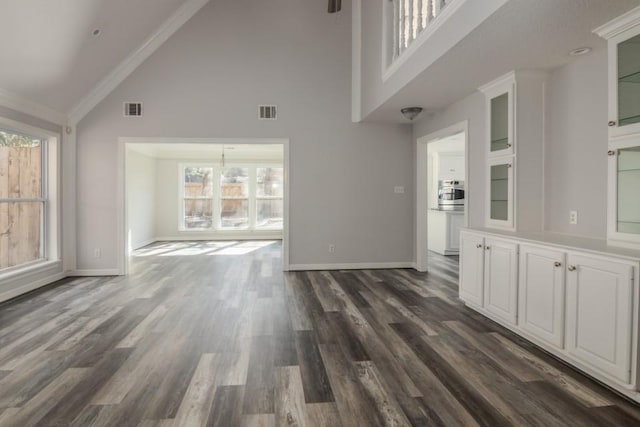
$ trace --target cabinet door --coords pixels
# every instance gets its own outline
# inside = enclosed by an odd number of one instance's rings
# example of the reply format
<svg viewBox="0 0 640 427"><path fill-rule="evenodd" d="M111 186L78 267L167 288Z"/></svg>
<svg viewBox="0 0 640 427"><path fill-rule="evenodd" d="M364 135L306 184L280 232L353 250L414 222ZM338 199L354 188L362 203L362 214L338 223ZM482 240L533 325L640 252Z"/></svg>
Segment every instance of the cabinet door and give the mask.
<svg viewBox="0 0 640 427"><path fill-rule="evenodd" d="M485 309L506 321L515 324L517 319L517 288L518 248L517 244L500 240L492 239L485 239L485 270L484 275Z"/></svg>
<svg viewBox="0 0 640 427"><path fill-rule="evenodd" d="M448 249L452 251L459 250L460 240L460 231L464 224L464 215L460 214L449 214L449 218L448 225L449 229L448 244Z"/></svg>
<svg viewBox="0 0 640 427"><path fill-rule="evenodd" d="M568 260L567 295L566 347L569 353L577 359L625 383L630 383L631 342L632 332L633 265L577 254L569 254Z"/></svg>
<svg viewBox="0 0 640 427"><path fill-rule="evenodd" d="M565 274L565 253L536 247L523 245L520 249L519 260L519 305L518 322L520 327L538 338L558 348L564 348Z"/></svg>
<svg viewBox="0 0 640 427"><path fill-rule="evenodd" d="M465 233L461 233L460 254L460 285L459 290L460 298L465 301L479 306L483 306L483 281L484 259L484 239L480 236L473 234Z"/></svg>
<svg viewBox="0 0 640 427"><path fill-rule="evenodd" d="M488 183L487 226L494 227L513 229L515 225L514 218L514 185L513 181L514 177L514 163L513 158L506 158L504 159L494 159L489 161L488 166Z"/></svg>
<svg viewBox="0 0 640 427"><path fill-rule="evenodd" d="M640 132L640 33L640 28L636 27L621 33L609 41L609 76L610 80L609 91L610 119L609 123L611 136L616 137Z"/></svg>
<svg viewBox="0 0 640 427"><path fill-rule="evenodd" d="M464 181L465 177L465 158L464 154L456 153L439 153L439 180L457 180Z"/></svg>

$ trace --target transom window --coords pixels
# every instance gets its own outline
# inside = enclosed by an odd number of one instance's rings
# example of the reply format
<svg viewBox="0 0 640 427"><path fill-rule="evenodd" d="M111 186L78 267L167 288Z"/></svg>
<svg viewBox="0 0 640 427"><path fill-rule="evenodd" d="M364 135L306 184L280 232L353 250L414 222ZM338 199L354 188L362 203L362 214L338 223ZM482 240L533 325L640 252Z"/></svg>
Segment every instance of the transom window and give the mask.
<svg viewBox="0 0 640 427"><path fill-rule="evenodd" d="M392 35L392 61L401 55L430 23L436 18L446 6L456 0L391 0L393 12L392 19L393 26Z"/></svg>
<svg viewBox="0 0 640 427"><path fill-rule="evenodd" d="M44 236L45 236L46 196L47 183L45 169L47 148L45 140L7 130L0 130L0 270L32 263L46 258Z"/></svg>
<svg viewBox="0 0 640 427"><path fill-rule="evenodd" d="M266 230L273 231L283 229L283 220L284 171L280 165L252 165L228 165L224 167L217 165L181 165L182 193L180 224L180 230L206 230L235 231Z"/></svg>

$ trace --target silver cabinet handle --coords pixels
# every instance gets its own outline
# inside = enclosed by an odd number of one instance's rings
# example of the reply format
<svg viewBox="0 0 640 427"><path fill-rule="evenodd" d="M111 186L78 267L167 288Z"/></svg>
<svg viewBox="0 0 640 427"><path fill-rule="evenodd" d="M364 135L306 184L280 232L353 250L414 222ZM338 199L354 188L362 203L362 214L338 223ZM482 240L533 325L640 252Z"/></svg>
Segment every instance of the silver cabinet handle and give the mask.
<svg viewBox="0 0 640 427"><path fill-rule="evenodd" d="M477 244L477 248L481 248L484 246L481 244Z"/></svg>
<svg viewBox="0 0 640 427"><path fill-rule="evenodd" d="M608 126L611 127L617 126L615 125L617 124L616 121L612 120L608 122Z"/></svg>
<svg viewBox="0 0 640 427"><path fill-rule="evenodd" d="M562 263L560 262L555 262L555 267L561 267L562 265Z"/></svg>
<svg viewBox="0 0 640 427"><path fill-rule="evenodd" d="M487 251L491 249L490 246L486 246L486 248L485 248Z"/></svg>
<svg viewBox="0 0 640 427"><path fill-rule="evenodd" d="M575 271L576 271L577 268L574 266L570 266L569 265L568 270L572 272Z"/></svg>

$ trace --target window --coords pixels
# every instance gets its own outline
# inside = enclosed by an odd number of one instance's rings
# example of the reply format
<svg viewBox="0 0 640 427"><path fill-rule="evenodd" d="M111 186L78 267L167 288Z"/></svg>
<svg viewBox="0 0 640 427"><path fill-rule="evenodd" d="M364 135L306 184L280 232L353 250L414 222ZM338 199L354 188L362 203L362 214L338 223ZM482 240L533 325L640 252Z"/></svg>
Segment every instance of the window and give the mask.
<svg viewBox="0 0 640 427"><path fill-rule="evenodd" d="M284 170L280 164L268 165L245 164L241 165L234 164L223 167L216 165L200 164L198 165L182 165L180 171L182 182L182 202L180 220L180 229L184 231L213 230L234 232L239 231L262 231L269 232L283 230Z"/></svg>
<svg viewBox="0 0 640 427"><path fill-rule="evenodd" d="M221 206L220 215L220 227L223 229L245 229L249 227L249 191L248 187L249 181L249 172L248 168L232 167L222 171L220 181Z"/></svg>
<svg viewBox="0 0 640 427"><path fill-rule="evenodd" d="M283 225L283 199L284 189L283 168L257 168L256 181L256 228L267 229L281 229Z"/></svg>
<svg viewBox="0 0 640 427"><path fill-rule="evenodd" d="M213 224L213 181L214 175L213 168L207 167L185 167L183 175L183 196L184 220L183 225L184 229L211 229Z"/></svg>
<svg viewBox="0 0 640 427"><path fill-rule="evenodd" d="M437 17L444 8L454 0L392 0L392 38L392 61L399 57L428 25Z"/></svg>
<svg viewBox="0 0 640 427"><path fill-rule="evenodd" d="M6 130L0 130L0 270L32 263L46 258L45 243L45 226L47 194L46 168L47 150L46 140Z"/></svg>

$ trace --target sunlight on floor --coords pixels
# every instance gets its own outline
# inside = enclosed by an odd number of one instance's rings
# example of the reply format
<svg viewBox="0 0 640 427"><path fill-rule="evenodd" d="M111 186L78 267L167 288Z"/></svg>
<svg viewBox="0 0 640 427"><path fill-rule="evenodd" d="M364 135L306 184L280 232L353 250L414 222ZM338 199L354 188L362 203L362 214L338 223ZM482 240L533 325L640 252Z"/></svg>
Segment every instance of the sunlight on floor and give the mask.
<svg viewBox="0 0 640 427"><path fill-rule="evenodd" d="M136 250L132 253L132 257L144 257L153 256L168 257L185 256L208 255L212 256L221 255L227 256L240 255L244 255L278 242L273 240L267 240L265 241L228 241L176 242L161 242Z"/></svg>

